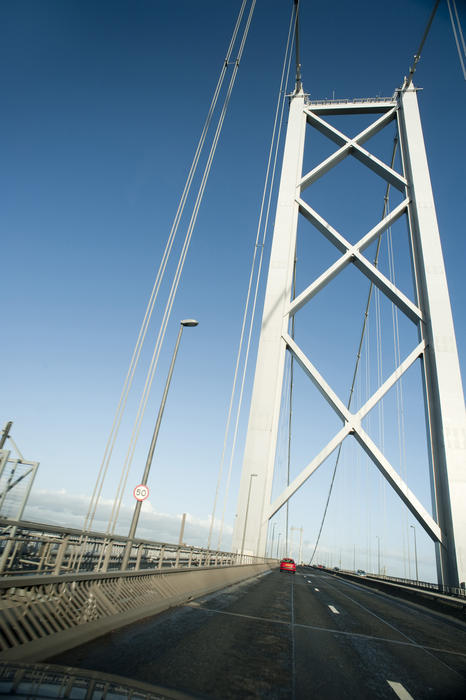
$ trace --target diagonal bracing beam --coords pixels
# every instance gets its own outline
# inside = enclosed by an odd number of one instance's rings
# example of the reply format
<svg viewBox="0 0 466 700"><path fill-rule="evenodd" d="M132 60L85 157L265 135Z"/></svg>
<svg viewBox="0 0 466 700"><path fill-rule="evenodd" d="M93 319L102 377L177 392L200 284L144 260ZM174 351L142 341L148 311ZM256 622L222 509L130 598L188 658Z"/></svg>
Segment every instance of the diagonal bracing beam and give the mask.
<svg viewBox="0 0 466 700"><path fill-rule="evenodd" d="M352 263L371 281L411 320L417 324L422 318L422 314L419 308L371 263L360 252L365 249L382 233L387 229L406 211L409 202L407 198L401 203L358 242L353 246L314 210L301 199L297 199L300 213L318 229L339 251L344 253L341 257L290 303L287 312L292 316L347 266Z"/></svg>
<svg viewBox="0 0 466 700"><path fill-rule="evenodd" d="M311 380L326 401L335 411L341 420L351 423L359 423L379 402L414 363L425 352L425 340L420 342L365 403L356 414L352 414L346 406L339 398L294 340L289 334L284 334L282 337L285 344L305 373Z"/></svg>
<svg viewBox="0 0 466 700"><path fill-rule="evenodd" d="M437 542L443 543L444 539L439 526L367 434L362 427L362 420L377 404L412 365L423 354L426 344L422 340L356 414L352 414L305 355L291 336L285 334L282 338L298 363L328 403L345 423L343 427L287 487L270 507L266 519L270 519L337 448L349 434L353 434L356 439L388 482L431 538Z"/></svg>
<svg viewBox="0 0 466 700"><path fill-rule="evenodd" d="M307 123L314 127L321 133L340 146L344 145L352 140L343 133L317 115L313 110L307 107L304 111L307 116ZM393 107L361 132L356 138L360 144L364 143L377 133L382 130L385 126L396 118L396 108Z"/></svg>
<svg viewBox="0 0 466 700"><path fill-rule="evenodd" d="M396 117L396 109L393 108L362 131L354 138L350 138L332 126L316 115L309 109L305 110L308 122L327 137L339 145L339 149L303 177L299 184L301 192L310 185L314 183L349 155L353 156L400 191L404 192L407 185L406 179L382 161L367 151L361 145L382 129Z"/></svg>
<svg viewBox="0 0 466 700"><path fill-rule="evenodd" d="M401 499L419 523L434 542L445 543L445 539L439 526L426 510L396 471L360 425L354 430L354 436L357 441Z"/></svg>

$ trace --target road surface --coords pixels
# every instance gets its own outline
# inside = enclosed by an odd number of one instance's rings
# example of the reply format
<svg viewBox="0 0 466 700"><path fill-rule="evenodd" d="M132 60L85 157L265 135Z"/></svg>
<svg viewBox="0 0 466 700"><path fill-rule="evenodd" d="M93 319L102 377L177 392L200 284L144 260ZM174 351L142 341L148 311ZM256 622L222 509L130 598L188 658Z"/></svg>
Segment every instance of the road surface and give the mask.
<svg viewBox="0 0 466 700"><path fill-rule="evenodd" d="M360 584L346 581L326 572L303 567L293 574L276 570L162 614L128 626L48 660L50 662L116 674L180 691L194 698L263 698L355 700L380 698L410 700L441 700L466 698L466 623L377 592Z"/></svg>

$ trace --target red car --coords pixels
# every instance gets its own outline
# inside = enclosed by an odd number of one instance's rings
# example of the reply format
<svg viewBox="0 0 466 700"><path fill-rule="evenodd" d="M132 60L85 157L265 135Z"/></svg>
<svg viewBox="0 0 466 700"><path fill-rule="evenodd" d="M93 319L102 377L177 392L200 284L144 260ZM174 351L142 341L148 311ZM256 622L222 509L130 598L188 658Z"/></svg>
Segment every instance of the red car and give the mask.
<svg viewBox="0 0 466 700"><path fill-rule="evenodd" d="M282 571L286 571L290 572L294 574L296 571L296 566L294 560L290 558L285 558L281 560L280 565L280 572Z"/></svg>

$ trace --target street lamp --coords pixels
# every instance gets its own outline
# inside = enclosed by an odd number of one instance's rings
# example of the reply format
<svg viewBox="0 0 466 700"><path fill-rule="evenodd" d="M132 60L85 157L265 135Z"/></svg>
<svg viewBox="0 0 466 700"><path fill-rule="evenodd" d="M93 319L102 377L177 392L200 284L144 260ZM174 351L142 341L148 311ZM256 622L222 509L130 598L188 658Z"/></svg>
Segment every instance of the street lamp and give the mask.
<svg viewBox="0 0 466 700"><path fill-rule="evenodd" d="M243 531L241 550L241 558L243 555L247 523L251 492L252 482L253 477L259 476L255 473L251 473L250 476L248 494L246 509Z"/></svg>
<svg viewBox="0 0 466 700"><path fill-rule="evenodd" d="M416 533L415 527L414 525L410 525L410 526L413 530L414 534L414 538L415 558L416 577L416 581L420 580L419 579L418 572L418 563L417 552Z"/></svg>
<svg viewBox="0 0 466 700"><path fill-rule="evenodd" d="M271 551L271 557L273 557L273 553L274 535L277 522L273 523L272 535L270 553Z"/></svg>
<svg viewBox="0 0 466 700"><path fill-rule="evenodd" d="M302 545L303 527L297 528L299 527L293 527L293 525L290 529L291 532L296 531L300 532L299 549L298 558L298 562L301 563L302 561ZM293 543L290 547L289 557L290 556L292 556L292 551ZM293 542L293 539L291 535L290 541Z"/></svg>
<svg viewBox="0 0 466 700"><path fill-rule="evenodd" d="M151 467L156 444L160 428L162 418L171 381L175 363L184 327L194 327L198 325L198 321L193 319L185 319L180 322L180 327L173 353L161 402L149 450L141 483L143 485L147 485L149 474ZM126 568L128 561L140 514L142 502L138 500L135 506L132 520L128 536L128 542L125 551L122 564L122 569Z"/></svg>

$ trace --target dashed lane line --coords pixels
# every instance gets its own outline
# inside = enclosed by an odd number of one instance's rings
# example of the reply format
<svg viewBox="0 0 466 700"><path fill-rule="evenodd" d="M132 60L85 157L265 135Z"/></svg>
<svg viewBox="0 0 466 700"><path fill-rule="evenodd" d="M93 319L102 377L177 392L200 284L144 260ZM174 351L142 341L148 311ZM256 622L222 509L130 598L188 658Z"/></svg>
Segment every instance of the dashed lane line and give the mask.
<svg viewBox="0 0 466 700"><path fill-rule="evenodd" d="M301 624L295 622L294 626L299 628L341 636L352 637L401 646L411 647L427 651L462 657L466 658L466 652L460 652L447 649L426 646L412 641L402 641L358 633L336 630L332 628L325 628L317 626ZM249 615L204 607L200 607L192 603L188 603L181 607L190 607L208 612L258 621L282 625L290 625L290 622L271 618Z"/></svg>
<svg viewBox="0 0 466 700"><path fill-rule="evenodd" d="M335 614L340 614L338 610L332 605L328 605L329 609Z"/></svg>
<svg viewBox="0 0 466 700"><path fill-rule="evenodd" d="M377 619L387 626L388 626L414 645L422 649L427 653L435 658L439 663L443 665L455 674L461 676L459 672L452 668L446 663L433 654L434 649L430 647L417 644L414 640L392 624L362 604L339 589L337 587L336 589L341 595L349 600L369 614ZM335 591L335 584L334 584L329 587ZM449 652L455 654L458 652ZM360 590L359 586L357 590Z"/></svg>
<svg viewBox="0 0 466 700"><path fill-rule="evenodd" d="M387 684L388 683L392 689L401 700L414 700L410 693L407 691L401 683L387 680Z"/></svg>

